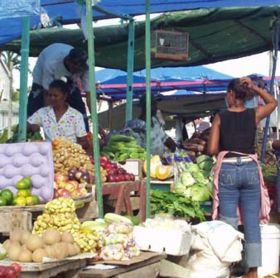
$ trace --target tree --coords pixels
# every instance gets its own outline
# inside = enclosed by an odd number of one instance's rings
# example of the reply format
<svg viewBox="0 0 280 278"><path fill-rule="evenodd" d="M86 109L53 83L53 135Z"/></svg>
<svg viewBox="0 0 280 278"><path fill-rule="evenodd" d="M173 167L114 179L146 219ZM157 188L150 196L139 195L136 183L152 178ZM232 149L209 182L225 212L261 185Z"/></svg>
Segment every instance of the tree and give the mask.
<svg viewBox="0 0 280 278"><path fill-rule="evenodd" d="M10 51L4 51L0 53L0 59L3 61L7 68L9 72L10 85L9 100L8 119L8 135L10 138L11 134L12 120L13 114L12 109L13 93L14 95L13 82L14 78L13 77L13 69L20 70L20 57L17 53Z"/></svg>

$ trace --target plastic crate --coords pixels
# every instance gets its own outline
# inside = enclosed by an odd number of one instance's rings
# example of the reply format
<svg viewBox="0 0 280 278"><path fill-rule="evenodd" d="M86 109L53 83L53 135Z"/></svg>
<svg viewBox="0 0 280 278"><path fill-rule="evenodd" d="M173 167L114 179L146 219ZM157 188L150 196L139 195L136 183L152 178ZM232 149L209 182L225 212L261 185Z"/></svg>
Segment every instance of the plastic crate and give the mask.
<svg viewBox="0 0 280 278"><path fill-rule="evenodd" d="M189 253L191 245L191 232L184 232L177 230L163 229L159 229L147 227L136 226L134 229L134 238L136 243L141 250L157 252L163 252L169 255L179 256L186 255Z"/></svg>

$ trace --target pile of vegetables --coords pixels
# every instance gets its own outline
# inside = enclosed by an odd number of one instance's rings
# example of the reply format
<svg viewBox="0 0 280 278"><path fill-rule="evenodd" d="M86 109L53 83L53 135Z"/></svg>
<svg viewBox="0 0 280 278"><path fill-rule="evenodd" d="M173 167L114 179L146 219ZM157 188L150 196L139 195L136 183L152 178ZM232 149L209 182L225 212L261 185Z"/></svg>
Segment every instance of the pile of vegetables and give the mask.
<svg viewBox="0 0 280 278"><path fill-rule="evenodd" d="M11 129L11 137L8 136L8 128L5 128L0 135L0 143L17 143L18 141L18 125L14 125ZM27 142L42 141L43 139L40 133L41 132L27 132Z"/></svg>
<svg viewBox="0 0 280 278"><path fill-rule="evenodd" d="M180 162L176 163L174 190L177 193L179 193L186 197L191 199L193 201L203 202L209 200L211 196L212 188L212 176L211 172L214 165L214 161L210 156L202 155L196 159L197 163Z"/></svg>
<svg viewBox="0 0 280 278"><path fill-rule="evenodd" d="M276 164L272 165L268 164L264 164L261 166L264 179L265 182L272 184L276 184L277 176L277 168Z"/></svg>
<svg viewBox="0 0 280 278"><path fill-rule="evenodd" d="M145 159L146 153L145 149L139 146L136 139L134 137L130 136L115 134L117 135L112 135L109 140L108 143L103 149L102 153L110 159L115 160L113 161L123 162L130 158L133 159Z"/></svg>
<svg viewBox="0 0 280 278"><path fill-rule="evenodd" d="M43 214L38 216L33 228L33 233L39 235L43 234L46 230L50 229L54 229L62 233L65 232L70 232L73 237L74 241L79 247L82 252L90 252L95 253L98 246L98 242L99 240L98 235L92 232L89 233L88 230L81 227L81 224L75 212L75 203L72 199L68 198L64 198L60 197L62 198L55 199L47 203L44 210Z"/></svg>
<svg viewBox="0 0 280 278"><path fill-rule="evenodd" d="M180 217L185 218L189 221L196 219L200 221L205 221L204 211L200 206L199 202L194 201L189 198L187 198L182 194L174 192L166 192L158 190L152 190L151 193L151 212L153 216L160 213L168 213L176 217Z"/></svg>
<svg viewBox="0 0 280 278"><path fill-rule="evenodd" d="M32 262L41 263L44 257L61 260L68 256L72 256L76 255L80 253L80 249L78 245L74 242L73 236L68 232L61 233L54 229L48 229L41 235L32 234L28 231L18 230L11 234L10 239L6 240L3 244L4 247L7 251L7 256L10 260L14 261L25 262L23 263Z"/></svg>
<svg viewBox="0 0 280 278"><path fill-rule="evenodd" d="M159 155L153 155L150 162L150 176L155 179L161 180L165 180L172 177L174 173L173 168L173 166L169 165L163 165L161 161L161 159ZM147 161L145 161L143 167L144 172L146 175L147 171Z"/></svg>
<svg viewBox="0 0 280 278"><path fill-rule="evenodd" d="M94 233L98 233L101 242L100 247L98 251L98 255L100 259L107 260L127 260L133 257L140 255L140 251L135 242L133 238L133 225L131 220L126 217L112 213L108 213L104 215L104 219L98 219L94 221L87 221L82 224L82 227L87 228L94 232Z"/></svg>
<svg viewBox="0 0 280 278"><path fill-rule="evenodd" d="M196 157L202 154L205 154L207 150L207 144L210 130L208 129L200 133L197 132L193 134L193 136L189 139L185 140L182 145L185 150L187 150L188 153L190 157L191 157L194 161Z"/></svg>

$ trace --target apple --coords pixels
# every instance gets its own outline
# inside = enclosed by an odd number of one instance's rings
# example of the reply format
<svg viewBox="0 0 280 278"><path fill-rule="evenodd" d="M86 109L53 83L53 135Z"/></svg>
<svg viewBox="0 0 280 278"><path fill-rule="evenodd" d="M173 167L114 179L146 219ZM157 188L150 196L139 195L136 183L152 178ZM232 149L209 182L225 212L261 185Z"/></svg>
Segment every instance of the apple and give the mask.
<svg viewBox="0 0 280 278"><path fill-rule="evenodd" d="M107 165L107 162L105 161L100 161L100 164L102 168L106 169Z"/></svg>
<svg viewBox="0 0 280 278"><path fill-rule="evenodd" d="M126 170L122 168L119 168L118 171L119 174L125 174L126 172Z"/></svg>
<svg viewBox="0 0 280 278"><path fill-rule="evenodd" d="M108 162L109 162L108 158L105 156L101 156L100 159L100 164L102 161L107 163Z"/></svg>
<svg viewBox="0 0 280 278"><path fill-rule="evenodd" d="M58 192L59 196L62 197L71 197L71 193L66 189L59 189Z"/></svg>
<svg viewBox="0 0 280 278"><path fill-rule="evenodd" d="M128 174L130 175L130 179L131 181L135 181L135 175L133 174Z"/></svg>
<svg viewBox="0 0 280 278"><path fill-rule="evenodd" d="M119 166L115 163L111 163L112 167L112 168L117 169L118 167Z"/></svg>
<svg viewBox="0 0 280 278"><path fill-rule="evenodd" d="M65 182L68 181L68 177L64 175L60 174L56 174L54 177L54 181L57 182L61 182L61 181Z"/></svg>
<svg viewBox="0 0 280 278"><path fill-rule="evenodd" d="M17 274L14 268L9 266L10 267L6 267L5 273L5 277L8 278L15 278Z"/></svg>
<svg viewBox="0 0 280 278"><path fill-rule="evenodd" d="M107 175L107 178L108 182L115 182L115 176L113 175L109 175L111 174Z"/></svg>
<svg viewBox="0 0 280 278"><path fill-rule="evenodd" d="M120 181L125 181L126 179L125 180L125 175L123 174L119 174L118 176Z"/></svg>
<svg viewBox="0 0 280 278"><path fill-rule="evenodd" d="M131 179L131 178L130 174L127 173L125 174L124 175L126 181L130 181Z"/></svg>

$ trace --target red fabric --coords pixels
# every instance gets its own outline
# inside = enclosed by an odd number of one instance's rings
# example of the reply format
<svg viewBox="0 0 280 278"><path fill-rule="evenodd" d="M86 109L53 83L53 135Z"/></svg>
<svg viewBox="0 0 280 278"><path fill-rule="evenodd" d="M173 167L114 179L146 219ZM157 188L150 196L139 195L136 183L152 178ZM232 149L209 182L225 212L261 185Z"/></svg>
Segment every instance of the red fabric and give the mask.
<svg viewBox="0 0 280 278"><path fill-rule="evenodd" d="M270 209L270 201L267 188L265 185L262 173L261 168L258 162L257 155L246 154L246 156L248 156L253 159L256 163L258 167L260 179L261 187L261 201L260 218L260 222L261 224L265 224L269 222L270 216L269 217ZM218 211L219 203L218 195L219 189L218 185L219 183L219 174L223 161L223 159L228 152L229 151L222 151L224 152L220 152L217 158L217 162L214 171L214 184L213 205L212 220L218 219L219 215ZM238 215L240 223L242 223L242 220L240 216L239 209L238 207ZM243 153L239 153L237 154L241 154Z"/></svg>

